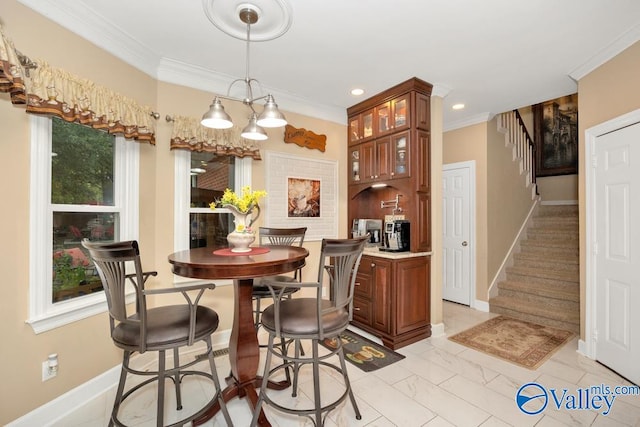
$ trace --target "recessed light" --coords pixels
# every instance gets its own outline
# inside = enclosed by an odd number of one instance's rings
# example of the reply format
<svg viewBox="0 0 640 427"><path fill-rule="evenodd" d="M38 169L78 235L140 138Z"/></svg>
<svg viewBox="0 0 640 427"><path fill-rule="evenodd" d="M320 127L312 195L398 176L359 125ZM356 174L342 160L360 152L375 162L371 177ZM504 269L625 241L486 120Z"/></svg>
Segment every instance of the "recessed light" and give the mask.
<svg viewBox="0 0 640 427"><path fill-rule="evenodd" d="M465 108L465 104L461 103L457 103L459 104L454 104L452 107L453 110L460 110Z"/></svg>
<svg viewBox="0 0 640 427"><path fill-rule="evenodd" d="M364 90L360 88L353 88L350 93L355 96L359 96L364 94Z"/></svg>

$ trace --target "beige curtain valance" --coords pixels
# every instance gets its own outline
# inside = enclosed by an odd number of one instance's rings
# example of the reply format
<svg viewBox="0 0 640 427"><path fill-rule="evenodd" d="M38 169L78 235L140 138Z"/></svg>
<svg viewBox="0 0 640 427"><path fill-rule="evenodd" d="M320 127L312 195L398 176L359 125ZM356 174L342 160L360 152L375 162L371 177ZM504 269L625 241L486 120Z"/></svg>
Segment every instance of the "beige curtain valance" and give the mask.
<svg viewBox="0 0 640 427"><path fill-rule="evenodd" d="M86 79L78 77L64 70L51 67L44 61L37 61L38 67L33 71L28 88L27 112L37 114L53 115L61 118L66 121L79 123L117 134L122 134L127 138L148 142L155 145L153 110L149 107L139 105L136 101L98 85Z"/></svg>
<svg viewBox="0 0 640 427"><path fill-rule="evenodd" d="M17 104L24 104L26 100L24 77L24 71L20 63L17 52L13 44L5 35L0 24L0 92L10 93L12 103Z"/></svg>
<svg viewBox="0 0 640 427"><path fill-rule="evenodd" d="M170 149L186 149L191 151L206 152L210 152L220 156L251 157L255 160L261 160L259 149L251 142L240 137L240 129L235 126L229 129L221 130L216 130L207 128L201 125L200 120L190 117L176 116L167 119L173 122L173 127L170 145Z"/></svg>
<svg viewBox="0 0 640 427"><path fill-rule="evenodd" d="M79 123L139 141L143 141L155 145L155 123L154 118L158 116L150 107L140 105L136 101L94 83L87 79L81 78L61 69L52 67L45 61L32 62L25 57L21 57L11 41L6 37L0 26L0 91L10 93L13 104L26 104L27 113L55 116L69 122ZM25 59L29 62L29 73L25 73Z"/></svg>

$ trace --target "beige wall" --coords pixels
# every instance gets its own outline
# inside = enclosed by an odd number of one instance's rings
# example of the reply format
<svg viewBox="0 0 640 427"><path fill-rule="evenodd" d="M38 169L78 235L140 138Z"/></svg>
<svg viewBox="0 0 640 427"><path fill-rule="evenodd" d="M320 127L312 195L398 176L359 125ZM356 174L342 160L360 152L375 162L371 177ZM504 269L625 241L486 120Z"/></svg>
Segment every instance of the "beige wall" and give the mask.
<svg viewBox="0 0 640 427"><path fill-rule="evenodd" d="M493 280L496 275L532 205L531 190L526 188L526 179L520 172L518 163L513 161L512 149L505 146L505 135L497 131L497 122L495 118L487 122L478 124L444 133L443 164L474 160L476 164L476 227L476 300L488 301L488 292Z"/></svg>
<svg viewBox="0 0 640 427"><path fill-rule="evenodd" d="M513 160L513 150L511 146L505 148L505 135L497 131L497 118L488 122L487 131L487 195L486 199L487 217L487 274L488 286L490 287L534 203L532 187L527 187L527 175L520 172L520 163ZM486 292L478 297L485 300L489 297Z"/></svg>
<svg viewBox="0 0 640 427"><path fill-rule="evenodd" d="M538 177L537 179L538 191L543 202L551 202L578 201L578 175L573 175L567 175L544 177Z"/></svg>
<svg viewBox="0 0 640 427"><path fill-rule="evenodd" d="M101 314L37 335L25 321L28 317L29 293L29 249L28 245L29 215L29 166L30 158L28 117L23 108L12 106L8 94L0 94L0 125L3 135L0 151L4 164L0 171L0 179L4 182L2 194L6 209L1 212L0 231L4 238L0 260L6 290L0 302L0 340L4 344L0 373L3 383L0 389L0 425L4 424L25 414L99 375L120 363L121 353L113 345L109 336L107 314ZM173 234L174 154L168 149L172 125L164 120L165 114L199 117L211 102L212 94L157 81L19 4L16 0L3 1L2 22L5 33L19 49L33 58L42 58L52 64L125 94L161 113L162 119L157 121L156 147L141 143L140 198L140 242L143 253L143 267L147 270L157 270L160 275L148 285L155 286L167 284L172 277L166 257L174 249ZM287 112L287 117L292 125L327 135L327 147L324 153L283 142L283 129L268 130L269 139L260 145L261 151L270 150L317 159L337 160L339 177L339 236L347 237L347 203L346 137L345 126ZM232 320L233 298L232 286L219 287L202 301L219 311L221 319L220 331L230 328ZM432 111L436 122L432 134L433 171L440 170L442 139L441 99L433 98ZM41 379L41 364L52 351L59 353L60 371L56 378L43 383ZM305 274L305 280L316 276L319 242L309 242L304 245L311 251ZM252 184L254 188L263 188L266 174L264 162L252 162ZM442 323L440 292L436 289L432 298L432 323ZM239 103L225 103L226 110L240 122L247 112L246 107ZM440 210L439 188L434 187L434 222ZM434 274L441 274L437 265L433 267ZM439 240L434 236L434 253Z"/></svg>
<svg viewBox="0 0 640 427"><path fill-rule="evenodd" d="M636 43L618 55L579 80L578 84L579 102L578 106L579 116L579 165L585 165L585 147L584 134L587 129L634 110L640 108L640 79L636 76L640 75L640 41ZM586 266L586 217L585 194L585 174L579 174L580 244L581 324L581 334L584 339Z"/></svg>
<svg viewBox="0 0 640 427"><path fill-rule="evenodd" d="M476 165L475 183L476 187L476 234L475 238L476 246L476 299L487 300L487 292L489 285L487 266L488 245L487 224L487 161L487 123L482 123L443 133L443 164L474 160Z"/></svg>

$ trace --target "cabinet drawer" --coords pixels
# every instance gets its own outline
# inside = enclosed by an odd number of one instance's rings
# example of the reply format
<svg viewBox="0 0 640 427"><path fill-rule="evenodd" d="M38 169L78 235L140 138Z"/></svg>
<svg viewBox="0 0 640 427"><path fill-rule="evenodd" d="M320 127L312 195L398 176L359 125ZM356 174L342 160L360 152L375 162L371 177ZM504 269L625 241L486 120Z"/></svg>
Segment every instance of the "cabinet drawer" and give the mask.
<svg viewBox="0 0 640 427"><path fill-rule="evenodd" d="M359 322L371 326L372 306L371 301L364 300L354 295L353 306L353 319Z"/></svg>
<svg viewBox="0 0 640 427"><path fill-rule="evenodd" d="M371 299L372 295L371 277L372 276L358 273L356 277L354 289L354 296L366 299Z"/></svg>

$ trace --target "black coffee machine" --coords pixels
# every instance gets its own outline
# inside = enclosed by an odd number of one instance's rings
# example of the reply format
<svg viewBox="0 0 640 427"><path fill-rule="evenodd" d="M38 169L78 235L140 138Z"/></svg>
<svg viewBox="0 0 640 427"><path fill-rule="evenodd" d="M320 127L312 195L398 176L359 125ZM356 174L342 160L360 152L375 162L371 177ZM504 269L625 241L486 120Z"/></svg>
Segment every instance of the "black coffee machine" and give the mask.
<svg viewBox="0 0 640 427"><path fill-rule="evenodd" d="M384 235L383 246L379 250L390 252L404 252L410 250L410 222L407 220L392 220L390 221L385 221L384 228Z"/></svg>

